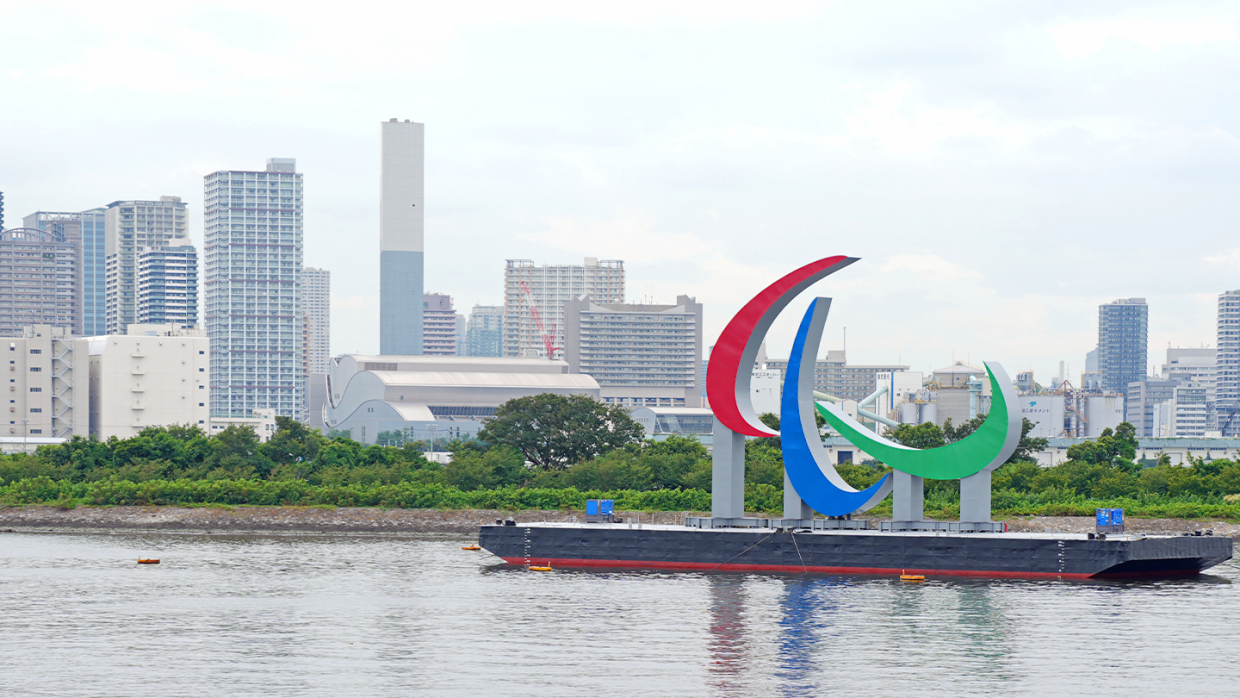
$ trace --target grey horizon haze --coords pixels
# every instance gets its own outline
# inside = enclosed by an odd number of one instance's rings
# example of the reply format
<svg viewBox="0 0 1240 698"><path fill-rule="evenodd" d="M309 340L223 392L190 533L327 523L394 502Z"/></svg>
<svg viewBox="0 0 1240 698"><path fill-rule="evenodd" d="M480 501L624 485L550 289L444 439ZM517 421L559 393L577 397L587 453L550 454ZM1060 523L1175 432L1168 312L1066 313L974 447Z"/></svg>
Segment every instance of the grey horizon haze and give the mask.
<svg viewBox="0 0 1240 698"><path fill-rule="evenodd" d="M1237 191L1240 186L1240 7L1230 3L778 3L503 4L354 3L344 12L283 3L49 2L7 6L0 27L0 183L9 227L35 211L81 211L119 200L179 196L189 204L190 238L202 251L204 174L254 167L272 157L295 158L304 177L304 264L332 271L332 353L379 351L379 127L392 117L425 124L425 291L452 294L458 309L502 304L504 259L579 265L584 257L625 260L628 299L667 302L684 293L704 304L707 347L741 304L782 273L832 253L859 256L861 261L810 290L773 327L767 355L786 358L796 323L813 295L834 297L822 349L840 349L845 326L852 363L903 363L922 371L960 359L1000 361L1012 375L1031 367L1044 384L1065 360L1075 377L1097 340L1099 304L1140 296L1149 303L1149 363L1161 364L1165 346L1214 346L1217 295L1240 286Z"/></svg>

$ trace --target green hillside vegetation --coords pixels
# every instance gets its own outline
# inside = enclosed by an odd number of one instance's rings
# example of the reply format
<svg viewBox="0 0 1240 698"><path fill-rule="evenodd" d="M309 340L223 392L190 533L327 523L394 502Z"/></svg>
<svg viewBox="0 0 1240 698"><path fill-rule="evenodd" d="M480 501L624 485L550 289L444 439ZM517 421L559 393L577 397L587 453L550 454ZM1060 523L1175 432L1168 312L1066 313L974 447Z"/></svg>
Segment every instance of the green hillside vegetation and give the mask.
<svg viewBox="0 0 1240 698"><path fill-rule="evenodd" d="M698 511L710 510L711 464L705 447L694 439L675 436L656 442L641 439L641 431L622 410L549 395L508 406L475 440L451 442L452 462L445 466L425 459L426 443L389 437L387 445L364 446L341 434L329 438L290 419L278 418L277 434L263 445L250 428L231 427L209 437L195 426L148 428L132 439L100 441L76 437L61 445L40 447L34 455L0 456L0 505L312 505L423 508L582 509L587 498L614 498L622 509ZM1019 450L993 474L995 515L1091 515L1096 507L1124 507L1130 515L1240 520L1240 464L1227 460L1195 460L1185 467L1161 463L1148 468L1134 462L1136 442L1129 424L1068 450L1069 461L1053 468L1039 468L1029 454L1046 444L1027 437L1028 423ZM783 465L778 438L749 440L746 449L746 508L752 511L778 512L782 503ZM981 418L961 424L902 426L894 438L914 447L932 447L964 438L981 422ZM958 481L927 481L926 515L945 519L958 516ZM839 465L842 476L859 489L875 483L890 470L878 462ZM890 499L871 513L890 515Z"/></svg>

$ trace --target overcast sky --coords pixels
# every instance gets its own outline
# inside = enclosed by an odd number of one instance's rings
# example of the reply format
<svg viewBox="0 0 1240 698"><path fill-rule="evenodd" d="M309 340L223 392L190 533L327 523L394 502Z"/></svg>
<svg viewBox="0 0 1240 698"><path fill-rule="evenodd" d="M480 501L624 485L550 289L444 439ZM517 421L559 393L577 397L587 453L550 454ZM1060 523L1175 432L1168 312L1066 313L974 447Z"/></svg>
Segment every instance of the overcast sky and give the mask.
<svg viewBox="0 0 1240 698"><path fill-rule="evenodd" d="M625 260L629 301L669 302L683 292L705 303L707 346L741 304L781 274L824 255L851 254L863 260L819 285L787 310L768 341L770 356L784 356L810 294L834 297L823 348L839 348L845 326L851 363L904 362L921 371L960 359L1000 361L1011 373L1031 367L1044 384L1066 360L1075 375L1096 343L1098 304L1140 295L1150 302L1150 362L1161 364L1166 346L1214 346L1217 294L1240 287L1240 11L1238 3L916 2L333 3L50 2L6 3L0 14L0 184L9 228L35 210L81 210L117 200L179 195L189 202L192 238L202 248L203 175L219 169L262 169L267 157L294 157L305 177L305 264L332 270L332 352L377 352L379 122L394 117L426 123L426 290L452 294L459 309L501 302L505 258L578 265L585 256Z"/></svg>

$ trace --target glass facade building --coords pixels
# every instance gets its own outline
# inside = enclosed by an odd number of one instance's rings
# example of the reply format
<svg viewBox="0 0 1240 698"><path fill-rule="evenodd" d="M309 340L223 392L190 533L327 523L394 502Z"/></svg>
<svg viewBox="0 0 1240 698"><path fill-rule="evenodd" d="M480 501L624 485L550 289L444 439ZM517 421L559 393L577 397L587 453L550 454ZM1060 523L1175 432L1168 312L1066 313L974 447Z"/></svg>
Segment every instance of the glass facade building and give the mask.
<svg viewBox="0 0 1240 698"><path fill-rule="evenodd" d="M266 171L219 171L205 176L204 317L210 343L211 417L248 417L256 409L274 409L277 414L305 421L305 321L301 307L300 288L303 252L302 233L302 175L296 172L294 159L269 158Z"/></svg>
<svg viewBox="0 0 1240 698"><path fill-rule="evenodd" d="M100 336L106 334L106 303L105 208L96 208L81 212L38 212L26 216L23 222L24 227L47 231L63 236L67 226L71 228L76 225L81 242L82 292L81 304L82 326L81 333L86 336Z"/></svg>
<svg viewBox="0 0 1240 698"><path fill-rule="evenodd" d="M503 306L489 306L475 305L469 317L466 331L465 348L464 354L468 356L489 357L499 357L503 355L503 333L504 311Z"/></svg>
<svg viewBox="0 0 1240 698"><path fill-rule="evenodd" d="M1098 358L1098 369L1101 374L1101 384L1104 391L1127 394L1130 384L1144 380L1148 374L1148 307L1144 298L1128 298L1117 300L1099 307Z"/></svg>

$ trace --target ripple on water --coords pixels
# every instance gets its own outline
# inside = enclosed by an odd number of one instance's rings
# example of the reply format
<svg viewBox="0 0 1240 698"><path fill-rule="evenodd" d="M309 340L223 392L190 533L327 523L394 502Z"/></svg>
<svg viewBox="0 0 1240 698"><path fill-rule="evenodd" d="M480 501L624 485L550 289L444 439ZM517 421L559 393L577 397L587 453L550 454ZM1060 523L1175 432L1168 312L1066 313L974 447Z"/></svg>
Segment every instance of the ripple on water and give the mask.
<svg viewBox="0 0 1240 698"><path fill-rule="evenodd" d="M527 571L500 565L488 553L460 551L463 539L270 536L4 534L0 539L0 694L20 696L135 695L432 695L579 696L583 695L738 696L851 694L934 696L1156 694L1207 691L1234 683L1229 659L1240 647L1233 630L1240 621L1239 569L1230 563L1199 579L1149 582L1043 582L933 579L917 585L879 577L672 573L640 571ZM161 565L136 565L138 556L160 557Z"/></svg>

